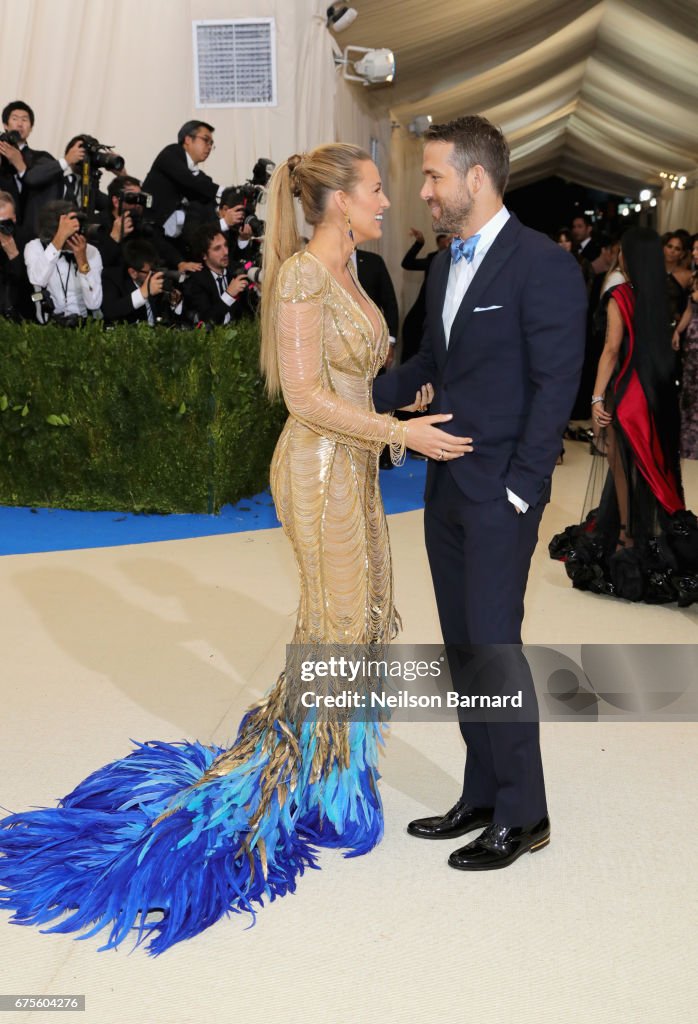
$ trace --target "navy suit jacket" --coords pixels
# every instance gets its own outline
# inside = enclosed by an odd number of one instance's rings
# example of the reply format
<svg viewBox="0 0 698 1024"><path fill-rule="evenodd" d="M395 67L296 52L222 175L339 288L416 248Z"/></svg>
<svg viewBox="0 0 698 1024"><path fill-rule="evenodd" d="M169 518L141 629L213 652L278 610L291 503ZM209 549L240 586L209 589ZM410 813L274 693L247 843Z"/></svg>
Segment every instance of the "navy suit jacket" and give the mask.
<svg viewBox="0 0 698 1024"><path fill-rule="evenodd" d="M473 437L474 451L447 463L458 485L468 499L481 502L503 496L507 487L532 507L549 500L550 480L561 446L561 439L578 387L585 345L586 293L576 260L544 235L526 227L512 214L487 252L468 289L452 326L447 348L442 316L450 265L450 250L438 254L432 262L427 284L425 331L419 353L402 366L376 379L373 399L379 412L411 403L419 386L430 381L436 390L430 413L453 413L453 419L442 426L450 434ZM426 497L431 493L435 466L430 462L427 475Z"/></svg>

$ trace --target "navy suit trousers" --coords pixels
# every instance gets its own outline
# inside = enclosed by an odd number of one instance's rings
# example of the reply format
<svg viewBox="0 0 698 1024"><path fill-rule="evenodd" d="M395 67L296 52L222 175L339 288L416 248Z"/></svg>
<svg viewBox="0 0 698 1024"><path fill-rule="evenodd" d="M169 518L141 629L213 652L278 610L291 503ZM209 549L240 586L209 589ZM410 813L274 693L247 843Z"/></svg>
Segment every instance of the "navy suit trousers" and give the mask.
<svg viewBox="0 0 698 1024"><path fill-rule="evenodd" d="M476 807L494 807L494 821L507 826L532 825L547 813L535 695L530 670L520 646L525 592L532 553L535 549L544 502L520 515L502 490L502 497L482 502L469 501L456 484L447 463L434 466L436 476L425 509L425 537L443 638L447 646L453 687L461 694L486 691L512 695L521 690L524 706L517 721L515 711L465 714L459 724L467 747L463 799ZM486 666L475 678L469 668L475 663Z"/></svg>

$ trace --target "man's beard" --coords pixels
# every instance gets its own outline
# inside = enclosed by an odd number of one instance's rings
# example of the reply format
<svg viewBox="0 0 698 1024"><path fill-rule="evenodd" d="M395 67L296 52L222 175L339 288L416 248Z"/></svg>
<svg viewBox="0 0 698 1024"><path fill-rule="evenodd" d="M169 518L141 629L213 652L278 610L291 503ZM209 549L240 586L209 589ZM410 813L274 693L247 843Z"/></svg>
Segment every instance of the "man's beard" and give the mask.
<svg viewBox="0 0 698 1024"><path fill-rule="evenodd" d="M436 202L442 212L439 219L433 218L432 223L433 232L459 235L463 226L469 221L474 206L472 194L464 183L462 194L452 202L440 201Z"/></svg>

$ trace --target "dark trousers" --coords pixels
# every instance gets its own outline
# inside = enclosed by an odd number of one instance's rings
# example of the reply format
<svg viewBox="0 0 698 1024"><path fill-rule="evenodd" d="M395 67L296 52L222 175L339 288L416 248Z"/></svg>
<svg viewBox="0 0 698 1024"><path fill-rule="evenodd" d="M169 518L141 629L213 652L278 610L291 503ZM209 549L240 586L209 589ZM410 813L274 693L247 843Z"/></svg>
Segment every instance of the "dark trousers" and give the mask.
<svg viewBox="0 0 698 1024"><path fill-rule="evenodd" d="M425 508L425 537L443 638L447 646L453 686L459 693L483 692L483 680L492 692L511 694L522 691L524 708L519 712L464 715L459 724L467 747L463 798L474 806L494 808L494 822L509 826L531 825L547 814L535 695L530 669L520 647L525 591L531 558L536 545L543 504L520 515L505 496L487 502L472 502L461 493L446 463L436 467L436 479ZM470 667L484 662L487 668L474 679Z"/></svg>

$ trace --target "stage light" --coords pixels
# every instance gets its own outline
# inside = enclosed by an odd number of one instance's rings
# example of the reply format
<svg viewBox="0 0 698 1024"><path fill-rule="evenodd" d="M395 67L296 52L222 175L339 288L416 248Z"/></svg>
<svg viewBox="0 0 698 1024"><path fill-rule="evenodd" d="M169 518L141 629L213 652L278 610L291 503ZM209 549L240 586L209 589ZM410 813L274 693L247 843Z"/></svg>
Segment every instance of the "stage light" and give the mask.
<svg viewBox="0 0 698 1024"><path fill-rule="evenodd" d="M645 202L650 200L652 195L651 191L648 189L644 189L639 193L639 198L641 202Z"/></svg>
<svg viewBox="0 0 698 1024"><path fill-rule="evenodd" d="M358 13L356 9L345 4L333 4L327 8L327 27L336 33L340 33L346 29L357 19Z"/></svg>
<svg viewBox="0 0 698 1024"><path fill-rule="evenodd" d="M342 56L335 55L335 62L337 66L343 65L343 76L346 80L359 81L366 85L393 81L395 73L395 60L393 52L386 48L376 49L354 46L346 46ZM353 67L354 74L349 71L349 66ZM358 59L351 54L361 55Z"/></svg>

